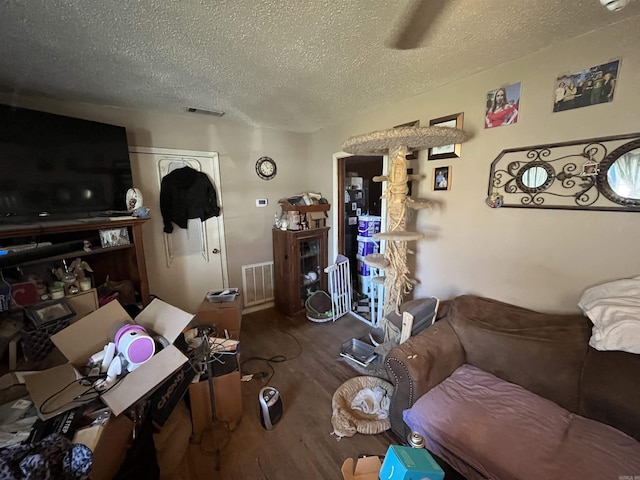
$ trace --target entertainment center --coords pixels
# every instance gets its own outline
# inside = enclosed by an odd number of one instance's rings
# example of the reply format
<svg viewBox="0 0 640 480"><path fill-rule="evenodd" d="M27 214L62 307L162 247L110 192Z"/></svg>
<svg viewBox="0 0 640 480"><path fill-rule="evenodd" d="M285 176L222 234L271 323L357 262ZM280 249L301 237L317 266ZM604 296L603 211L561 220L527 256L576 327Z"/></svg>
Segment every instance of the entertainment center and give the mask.
<svg viewBox="0 0 640 480"><path fill-rule="evenodd" d="M4 246L15 244L27 244L52 243L48 246L23 250L17 253L0 256L0 269L19 268L24 271L31 267L35 269L59 265L63 261L81 258L87 261L92 267L94 279L94 287L104 284L108 276L112 281L131 280L135 290L139 292L142 305L147 306L150 301L149 288L142 239L142 226L148 219L137 219L129 217L113 220L102 218L94 218L52 222L35 223L24 225L0 225L0 244ZM102 247L99 238L100 230L113 230L127 228L130 244ZM91 247L83 248L85 240L90 242Z"/></svg>
<svg viewBox="0 0 640 480"><path fill-rule="evenodd" d="M123 305L145 306L151 303L142 240L142 226L146 220L133 216L127 204L127 194L134 190L126 131L125 127L8 105L0 105L0 310L4 319L10 314L17 318L22 309L45 309L56 303L82 304L82 311L70 319L76 320L117 296Z"/></svg>

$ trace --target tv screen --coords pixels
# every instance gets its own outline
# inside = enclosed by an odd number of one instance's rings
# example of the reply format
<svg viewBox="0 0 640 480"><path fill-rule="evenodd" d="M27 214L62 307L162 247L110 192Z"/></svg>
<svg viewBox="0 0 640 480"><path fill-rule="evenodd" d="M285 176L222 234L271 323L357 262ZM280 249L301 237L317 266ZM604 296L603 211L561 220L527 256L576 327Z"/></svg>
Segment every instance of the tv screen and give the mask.
<svg viewBox="0 0 640 480"><path fill-rule="evenodd" d="M31 110L0 105L0 223L16 223L33 220L75 218L107 215L113 211L126 211L125 197L127 190L132 187L132 180L126 131L123 127Z"/></svg>

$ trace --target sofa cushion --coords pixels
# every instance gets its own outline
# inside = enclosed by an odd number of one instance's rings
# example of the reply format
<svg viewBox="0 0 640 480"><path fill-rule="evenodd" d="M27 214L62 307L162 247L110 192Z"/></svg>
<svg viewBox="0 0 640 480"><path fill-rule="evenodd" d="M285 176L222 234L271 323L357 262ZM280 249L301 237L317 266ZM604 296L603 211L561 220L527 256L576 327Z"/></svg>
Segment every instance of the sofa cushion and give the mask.
<svg viewBox="0 0 640 480"><path fill-rule="evenodd" d="M548 478L577 479L581 480L615 478L630 472L640 472L640 443L622 432L604 424L573 414L550 401L532 393L519 386L500 379L473 366L465 364L457 369L450 377L421 397L412 408L404 411L404 419L409 427L423 435L428 448L448 462L462 461L486 478L516 478L522 480Z"/></svg>
<svg viewBox="0 0 640 480"><path fill-rule="evenodd" d="M585 362L582 375L580 406L579 414L610 425L624 432L640 441L640 384L638 380L640 369L640 355L619 351L598 351L590 347Z"/></svg>
<svg viewBox="0 0 640 480"><path fill-rule="evenodd" d="M487 298L467 295L455 298L447 316L465 350L466 363L472 364L505 380L522 386L531 391L548 399L573 412L578 412L580 374L588 346L588 340L591 332L589 319L581 315L571 315L540 313Z"/></svg>

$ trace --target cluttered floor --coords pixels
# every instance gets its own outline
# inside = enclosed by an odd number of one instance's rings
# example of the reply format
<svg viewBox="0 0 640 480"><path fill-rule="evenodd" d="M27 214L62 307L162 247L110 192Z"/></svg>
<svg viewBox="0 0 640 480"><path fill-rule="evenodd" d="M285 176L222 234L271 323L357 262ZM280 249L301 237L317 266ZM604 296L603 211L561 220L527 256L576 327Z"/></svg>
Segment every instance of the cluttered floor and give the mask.
<svg viewBox="0 0 640 480"><path fill-rule="evenodd" d="M332 397L337 388L347 380L362 374L354 363L339 355L342 344L350 339L366 337L371 328L353 317L345 316L335 322L319 323L310 322L303 316L288 320L273 309L269 309L245 315L242 322L240 358L243 374L254 374L251 380L242 382L243 418L232 431L222 423L204 434L200 444L191 444L185 457L170 478L177 480L223 479L228 480L308 478L306 479L340 479L341 466L345 459L362 455L384 455L389 445L399 443L390 431L375 435L360 434L339 440L331 433ZM265 385L273 386L280 392L283 403L283 416L273 430L267 431L260 424L258 394Z"/></svg>

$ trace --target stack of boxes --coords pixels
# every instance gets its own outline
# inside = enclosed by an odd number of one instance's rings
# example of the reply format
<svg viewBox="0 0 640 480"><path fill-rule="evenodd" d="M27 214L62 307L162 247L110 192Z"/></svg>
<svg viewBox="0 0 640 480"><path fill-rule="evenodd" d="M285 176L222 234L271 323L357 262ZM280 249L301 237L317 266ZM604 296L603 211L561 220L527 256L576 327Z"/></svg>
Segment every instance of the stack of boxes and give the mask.
<svg viewBox="0 0 640 480"><path fill-rule="evenodd" d="M363 215L358 217L357 256L357 271L359 292L369 297L371 286L371 271L368 265L365 264L363 260L367 255L379 253L379 240L373 238L373 235L380 232L381 220L381 216Z"/></svg>
<svg viewBox="0 0 640 480"><path fill-rule="evenodd" d="M231 430L235 429L243 414L243 410L239 364L239 351L234 355L225 355L223 362L212 361L214 401L217 419L226 422ZM242 317L242 302L238 294L231 301L215 302L207 298L203 300L190 326L211 325L216 327L216 335L221 338L227 337L239 341ZM212 417L208 380L204 379L198 382L190 384L189 391L193 429L193 440L198 443L204 431L211 425Z"/></svg>

